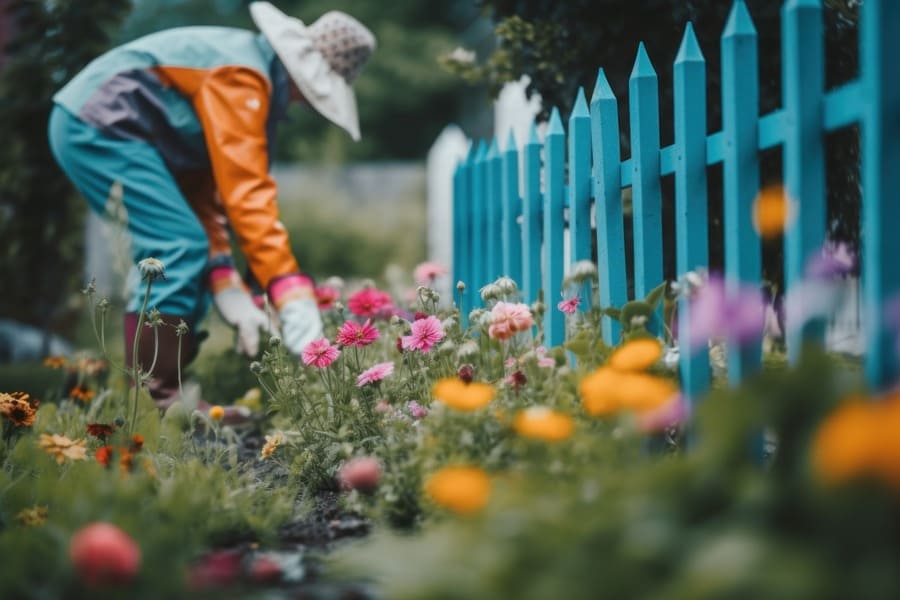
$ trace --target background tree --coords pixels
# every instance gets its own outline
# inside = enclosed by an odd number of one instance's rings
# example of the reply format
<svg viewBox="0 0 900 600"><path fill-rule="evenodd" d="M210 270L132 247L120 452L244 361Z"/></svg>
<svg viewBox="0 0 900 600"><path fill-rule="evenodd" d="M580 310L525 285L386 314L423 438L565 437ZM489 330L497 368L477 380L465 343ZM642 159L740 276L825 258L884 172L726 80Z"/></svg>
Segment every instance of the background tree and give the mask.
<svg viewBox="0 0 900 600"><path fill-rule="evenodd" d="M373 31L379 47L355 84L361 121L362 141L355 143L344 133L308 109L292 107L290 120L280 127L277 159L322 162L341 162L351 160L421 160L445 124L456 121L467 96L473 92L460 86L457 78L437 65L437 57L458 45L460 38L480 17L475 2L452 0L396 0L386 3L367 0L273 0L279 9L309 24L329 10L342 10L356 17ZM123 42L153 31L169 27L200 24L233 26L254 29L245 0L163 0L151 2L138 2L116 41Z"/></svg>
<svg viewBox="0 0 900 600"><path fill-rule="evenodd" d="M543 103L540 118L545 120L555 105L567 116L579 85L591 94L599 67L603 67L622 108L627 104L629 79L639 42L644 42L659 77L661 142L664 146L673 142L672 65L687 22L691 20L708 64L708 132L721 129L719 40L733 2L720 0L487 0L481 2L495 25L497 48L478 63L445 59L447 66L470 81L484 81L495 94L504 83L526 75L530 77L529 93L539 93ZM859 218L858 137L853 129L829 135L827 159L830 234L835 238L857 243ZM746 0L759 35L760 114L774 110L781 105L781 63L780 2L773 0ZM826 35L826 86L833 87L854 78L857 71L857 0L827 0L825 11ZM721 219L721 168L710 169L711 265L720 268L722 258ZM767 278L777 282L781 277L781 245L772 243L764 249L764 268ZM763 183L781 180L780 150L773 150L763 155ZM666 277L674 277L674 233L671 227L665 232ZM630 154L628 110L619 110L623 157ZM664 181L663 188L671 200L671 182ZM664 202L664 210L670 210L674 202ZM674 219L668 213L665 220L671 224Z"/></svg>
<svg viewBox="0 0 900 600"><path fill-rule="evenodd" d="M0 130L5 135L0 150L0 277L4 290L0 297L0 315L48 328L64 298L82 282L81 227L82 203L73 201L71 188L52 156L47 139L47 124L52 103L52 94L84 65L108 46L110 29L117 25L129 10L130 0L8 0L2 14L9 37L0 77Z"/></svg>

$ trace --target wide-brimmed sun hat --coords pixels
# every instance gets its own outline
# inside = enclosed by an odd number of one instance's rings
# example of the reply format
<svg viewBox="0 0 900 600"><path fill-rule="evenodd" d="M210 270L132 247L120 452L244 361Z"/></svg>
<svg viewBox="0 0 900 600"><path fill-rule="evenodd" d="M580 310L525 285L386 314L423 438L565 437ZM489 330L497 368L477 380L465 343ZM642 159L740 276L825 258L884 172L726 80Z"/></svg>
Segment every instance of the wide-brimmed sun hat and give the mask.
<svg viewBox="0 0 900 600"><path fill-rule="evenodd" d="M346 130L356 142L360 139L359 123L356 99L352 84L376 47L375 37L369 29L348 14L338 11L329 11L308 26L298 19L288 16L268 2L259 1L249 4L252 19L270 44L285 67L289 75L305 98L314 109L335 124Z"/></svg>

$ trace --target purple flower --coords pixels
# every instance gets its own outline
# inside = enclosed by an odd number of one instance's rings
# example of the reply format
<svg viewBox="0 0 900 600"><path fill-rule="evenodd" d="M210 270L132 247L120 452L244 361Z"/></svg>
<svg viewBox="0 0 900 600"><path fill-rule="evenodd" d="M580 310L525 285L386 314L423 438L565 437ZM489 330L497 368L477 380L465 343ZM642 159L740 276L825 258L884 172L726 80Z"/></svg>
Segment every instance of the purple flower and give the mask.
<svg viewBox="0 0 900 600"><path fill-rule="evenodd" d="M805 273L807 278L814 279L831 279L848 275L854 271L856 264L856 257L849 248L846 243L826 241L821 250L810 257L806 264Z"/></svg>
<svg viewBox="0 0 900 600"><path fill-rule="evenodd" d="M760 291L754 287L739 284L728 290L723 279L717 275L711 275L708 280L695 294L689 303L692 329L687 344L693 353L706 346L710 338L724 338L739 344L762 338L764 319L763 305Z"/></svg>

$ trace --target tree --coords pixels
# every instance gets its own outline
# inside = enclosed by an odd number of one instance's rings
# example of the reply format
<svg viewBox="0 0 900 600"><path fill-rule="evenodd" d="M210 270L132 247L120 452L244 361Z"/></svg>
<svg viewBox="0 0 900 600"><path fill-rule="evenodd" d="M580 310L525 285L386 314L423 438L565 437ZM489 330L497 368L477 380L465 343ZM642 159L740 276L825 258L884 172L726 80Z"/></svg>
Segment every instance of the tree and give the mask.
<svg viewBox="0 0 900 600"><path fill-rule="evenodd" d="M6 60L0 72L0 131L4 131L4 142L0 146L0 273L4 292L0 297L0 314L48 329L63 299L82 280L81 221L84 204L73 199L73 190L52 156L47 139L47 125L54 92L90 60L106 48L109 40L108 31L124 17L130 6L129 0L60 0L50 3L39 0L9 0L5 16L12 31L6 50Z"/></svg>
<svg viewBox="0 0 900 600"><path fill-rule="evenodd" d="M446 60L451 69L470 81L485 81L495 94L504 83L527 75L530 79L528 93L539 93L543 104L540 118L545 120L554 106L567 116L579 85L591 94L599 67L603 67L622 107L628 98L628 81L639 42L643 41L659 76L661 144L673 143L672 94L672 65L687 22L692 21L707 62L708 88L708 132L721 128L719 40L732 4L721 0L523 0L483 0L483 4L493 20L498 43L495 51L480 63ZM857 244L859 216L858 139L854 129L830 135L827 154L830 235ZM780 3L773 0L747 0L759 35L760 114L772 111L781 105L781 66ZM857 68L857 0L827 0L825 12L827 55L826 86L833 87L854 78ZM718 268L722 265L720 173L710 169L711 265ZM764 250L764 269L769 280L781 280L781 246L769 246ZM778 151L763 155L762 182L780 181L780 155ZM625 158L630 154L628 111L621 109L620 114L621 144ZM670 228L667 232L666 277L674 277L674 235Z"/></svg>

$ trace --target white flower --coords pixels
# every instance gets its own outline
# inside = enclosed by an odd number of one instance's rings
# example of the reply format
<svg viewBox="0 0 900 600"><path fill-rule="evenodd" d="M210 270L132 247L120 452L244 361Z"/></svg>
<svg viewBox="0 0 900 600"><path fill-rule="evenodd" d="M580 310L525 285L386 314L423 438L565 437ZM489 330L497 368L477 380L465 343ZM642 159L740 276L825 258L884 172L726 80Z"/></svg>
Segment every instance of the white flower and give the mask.
<svg viewBox="0 0 900 600"><path fill-rule="evenodd" d="M158 259L150 257L139 261L137 266L142 278L146 280L153 281L161 277L165 279L165 266L163 262Z"/></svg>
<svg viewBox="0 0 900 600"><path fill-rule="evenodd" d="M476 54L474 51L458 46L446 57L451 61L461 64L473 64L476 58Z"/></svg>
<svg viewBox="0 0 900 600"><path fill-rule="evenodd" d="M571 268L570 279L574 282L580 282L597 279L598 275L596 266L591 260L582 260L575 263Z"/></svg>

